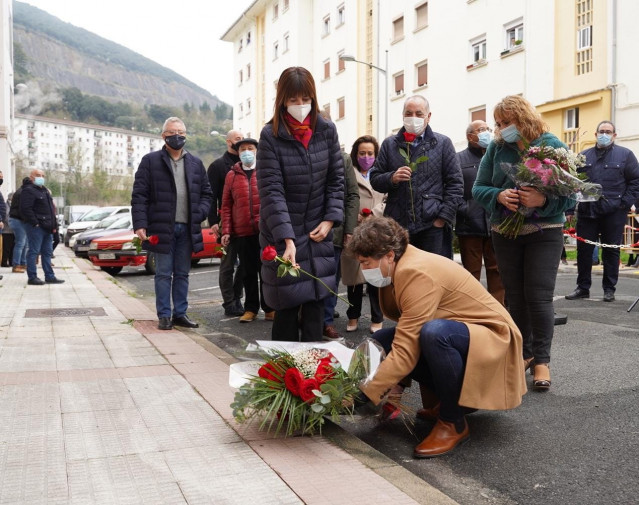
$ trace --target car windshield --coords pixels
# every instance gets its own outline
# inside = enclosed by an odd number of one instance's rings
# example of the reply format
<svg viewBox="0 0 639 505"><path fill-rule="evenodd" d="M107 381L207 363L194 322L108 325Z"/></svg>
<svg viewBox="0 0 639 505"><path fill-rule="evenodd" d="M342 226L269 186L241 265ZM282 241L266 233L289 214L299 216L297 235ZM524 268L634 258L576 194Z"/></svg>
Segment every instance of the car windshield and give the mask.
<svg viewBox="0 0 639 505"><path fill-rule="evenodd" d="M94 228L99 229L104 229L109 228L116 222L121 218L120 217L116 215L114 216L110 216L103 219L97 223L94 227Z"/></svg>
<svg viewBox="0 0 639 505"><path fill-rule="evenodd" d="M98 208L91 211L81 217L78 221L84 222L91 221L100 221L109 216L115 209L111 207L105 207L103 208Z"/></svg>
<svg viewBox="0 0 639 505"><path fill-rule="evenodd" d="M116 215L117 219L107 228L110 229L129 229L132 224L131 216L129 215L121 216L123 215Z"/></svg>

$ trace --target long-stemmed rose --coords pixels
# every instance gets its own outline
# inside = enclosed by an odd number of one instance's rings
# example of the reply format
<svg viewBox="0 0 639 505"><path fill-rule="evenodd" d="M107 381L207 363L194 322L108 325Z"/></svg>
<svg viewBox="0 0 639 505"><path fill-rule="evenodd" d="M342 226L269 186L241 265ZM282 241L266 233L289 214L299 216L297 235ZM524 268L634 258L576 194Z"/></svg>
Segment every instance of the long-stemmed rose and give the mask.
<svg viewBox="0 0 639 505"><path fill-rule="evenodd" d="M159 237L156 235L152 235L148 237L147 238L147 239L143 241L137 236L134 237L132 241L133 245L134 245L136 250L136 254L140 254L142 246L142 242L147 241L152 245L157 245L159 242Z"/></svg>
<svg viewBox="0 0 639 505"><path fill-rule="evenodd" d="M417 138L417 134L404 131L403 135L406 142L406 147L398 149L406 164L411 170L411 172L415 172L419 164L428 160L428 156L421 156L412 163L410 156L410 144ZM409 186L413 222L417 221L416 220L412 187L412 175L408 182Z"/></svg>
<svg viewBox="0 0 639 505"><path fill-rule="evenodd" d="M288 274L294 277L299 277L300 272L318 281L331 293L339 298L350 306L351 304L345 299L339 295L334 291L319 278L302 269L299 265L294 264L289 260L285 260L277 254L277 252L274 246L269 245L264 248L262 252L262 261L276 261L280 263L277 272L277 277L283 277Z"/></svg>

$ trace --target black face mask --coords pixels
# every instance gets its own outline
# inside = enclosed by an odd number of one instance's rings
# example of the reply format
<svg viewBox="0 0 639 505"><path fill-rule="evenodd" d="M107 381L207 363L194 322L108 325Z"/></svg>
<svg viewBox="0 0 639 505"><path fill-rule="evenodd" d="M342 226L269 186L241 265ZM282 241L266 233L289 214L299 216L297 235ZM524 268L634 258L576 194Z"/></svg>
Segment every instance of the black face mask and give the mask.
<svg viewBox="0 0 639 505"><path fill-rule="evenodd" d="M166 144L173 149L177 151L181 150L184 146L186 141L186 136L175 134L177 135L167 136L165 139Z"/></svg>
<svg viewBox="0 0 639 505"><path fill-rule="evenodd" d="M0 187L2 185L4 180L1 178L0 179Z"/></svg>

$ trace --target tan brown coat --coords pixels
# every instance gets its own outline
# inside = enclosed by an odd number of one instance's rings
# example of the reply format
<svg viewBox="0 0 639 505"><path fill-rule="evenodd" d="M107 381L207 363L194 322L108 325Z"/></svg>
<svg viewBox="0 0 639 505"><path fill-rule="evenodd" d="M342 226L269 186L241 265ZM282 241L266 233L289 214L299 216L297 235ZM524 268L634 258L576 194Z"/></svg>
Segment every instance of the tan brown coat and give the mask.
<svg viewBox="0 0 639 505"><path fill-rule="evenodd" d="M384 316L397 322L392 349L372 380L362 386L364 393L376 404L381 402L393 386L409 375L416 365L419 358L419 333L425 323L434 319L449 319L465 323L469 328L470 342L466 369L459 404L471 408L494 410L509 409L518 406L526 389L523 365L521 334L506 309L494 299L478 281L462 267L449 259L423 251L409 245L405 253L396 264L391 285L380 289L380 305Z"/></svg>
<svg viewBox="0 0 639 505"><path fill-rule="evenodd" d="M360 199L358 222L362 219L361 210L367 208L372 210L374 216L383 216L385 195L374 190L371 186L369 180L365 179L359 170L355 169ZM365 280L362 273L358 261L350 255L344 249L341 256L341 280L344 285L349 286L364 284Z"/></svg>

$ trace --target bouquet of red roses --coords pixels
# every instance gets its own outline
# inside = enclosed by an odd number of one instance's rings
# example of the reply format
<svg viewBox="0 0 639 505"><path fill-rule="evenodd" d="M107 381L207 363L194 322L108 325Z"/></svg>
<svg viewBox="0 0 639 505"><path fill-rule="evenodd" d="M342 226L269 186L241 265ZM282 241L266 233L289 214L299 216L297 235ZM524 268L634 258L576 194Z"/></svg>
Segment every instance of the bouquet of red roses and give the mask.
<svg viewBox="0 0 639 505"><path fill-rule="evenodd" d="M231 406L236 420L240 423L262 418L259 429L274 430L276 435L283 431L286 437L295 433L310 434L320 431L327 415L335 421L342 414L352 414L355 399L360 392L359 381L373 374L384 352L373 353L375 361L371 368L370 353L363 351L354 351L334 342L327 344L306 344L279 342L276 347L271 347L269 355L261 362L256 363L257 375L245 374ZM232 374L234 365L247 366L251 361L231 365ZM375 345L368 341L360 347ZM340 361L329 349L340 355Z"/></svg>

